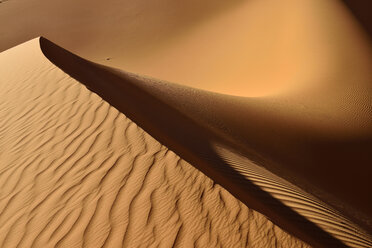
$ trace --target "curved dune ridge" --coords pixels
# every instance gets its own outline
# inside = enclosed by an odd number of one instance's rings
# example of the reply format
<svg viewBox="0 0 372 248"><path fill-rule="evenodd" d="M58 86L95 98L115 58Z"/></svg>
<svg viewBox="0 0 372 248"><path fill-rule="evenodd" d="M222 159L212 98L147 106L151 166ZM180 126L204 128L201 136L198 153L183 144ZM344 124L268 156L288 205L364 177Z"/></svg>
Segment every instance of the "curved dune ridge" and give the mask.
<svg viewBox="0 0 372 248"><path fill-rule="evenodd" d="M274 224L261 214L248 208L224 189L153 138L116 109L51 63L40 50L39 39L34 39L0 54L0 164L0 247L189 247L310 247ZM130 93L119 92L124 98Z"/></svg>
<svg viewBox="0 0 372 248"><path fill-rule="evenodd" d="M178 116L168 115L169 119L163 119L164 115L174 112L157 112L158 118L153 120L150 113L160 109L145 90L139 88L140 99L136 90L124 91L116 83L119 75L121 86L151 83L148 79L137 80L133 75L107 69L80 59L42 38L40 51L39 38L1 53L1 107L0 154L2 163L1 170L1 246L39 247L114 246L178 246L271 247L305 247L308 246L283 231L257 212L250 210L242 203L164 146L159 143L113 107L48 61L43 54L57 64L63 61L77 70L70 71L72 76L77 71L86 83L93 79L105 80L103 86L110 90L114 85L120 99L111 98L111 102L122 101L132 110L129 114L142 123L149 115L154 136L164 133L156 129L159 121L170 122ZM196 164L241 199L269 216L275 222L316 246L341 247L345 244L351 247L370 247L371 238L339 213L320 201L254 163L217 138L208 137L211 150L206 150L203 143L194 151L186 147L174 146L173 140L178 140L169 129L170 138L165 137L165 141L192 160L192 154L199 158ZM180 125L186 135L197 130ZM97 84L85 84L91 90L98 90ZM203 135L199 132L193 135L199 136L198 142L203 141Z"/></svg>
<svg viewBox="0 0 372 248"><path fill-rule="evenodd" d="M332 157L333 147L328 147L330 159L322 155L323 165L316 157L319 152L316 147L305 147L312 150L310 159L302 150L302 136L308 132L306 119L298 120L292 116L291 109L287 110L289 114L284 116L287 122L281 123L280 115L275 117L274 122L259 118L270 116L265 108L272 108L277 112L278 105L286 115L286 106L277 99L271 100L263 97L264 104L260 105L260 100L256 98L250 99L221 95L154 80L95 64L80 58L57 46L45 39L41 38L41 48L46 57L63 70L95 92L137 123L154 137L227 189L243 202L265 214L274 222L312 245L319 247L371 247L371 236L353 222L355 221L368 229L368 217L354 214L362 211L370 199L365 199L358 204L351 204L351 209L340 207L339 203L347 202L349 196L342 191L344 186L337 183L347 175L335 171L337 180L327 179L341 188L342 194L323 182L321 176L317 175L309 181L301 175L307 168L296 168L282 163L287 155L286 147L299 146L288 151L298 152L301 156L290 156L298 159L305 166L308 158L313 164L311 169L315 171L320 165L323 172L328 170L325 165ZM331 143L343 137L349 138L356 131L348 133L343 131L356 128L347 121L342 125L343 116L338 113L326 122L317 124L311 123L313 129L310 134L316 142L318 138L327 139ZM294 175L299 177L291 180L316 196L313 196L256 164L262 165L287 178ZM359 177L365 181L353 186L360 192L354 195L355 199L369 189L362 187L369 184L367 178ZM283 132L280 142L282 147L276 147L275 139L270 139L272 130ZM290 131L295 131L295 140L299 143L293 143L291 132L280 129L283 124L292 125ZM328 130L330 122L336 120L341 123L338 129ZM357 147L363 159L369 158L362 154L368 149ZM352 151L339 156L344 159L354 155ZM370 111L362 105L361 110L355 114L364 116L363 111ZM368 160L354 165L362 170ZM260 142L269 143L265 151L259 146ZM368 129L360 128L362 134L368 134ZM277 149L279 156L271 151ZM330 167L345 164L331 164ZM242 143L246 139L251 143ZM237 120L236 113L241 113ZM249 124L250 117L253 123Z"/></svg>
<svg viewBox="0 0 372 248"><path fill-rule="evenodd" d="M367 0L232 0L137 0L78 0L52 1L44 0L0 1L0 33L0 52L42 34L61 45L64 49L43 38L33 40L0 54L0 246L82 246L90 246L97 241L99 246L172 246L241 246L264 247L271 246L307 246L281 229L316 247L371 247L372 221L372 200L370 196L372 168L372 69L371 21ZM263 213L277 226L245 206Z"/></svg>

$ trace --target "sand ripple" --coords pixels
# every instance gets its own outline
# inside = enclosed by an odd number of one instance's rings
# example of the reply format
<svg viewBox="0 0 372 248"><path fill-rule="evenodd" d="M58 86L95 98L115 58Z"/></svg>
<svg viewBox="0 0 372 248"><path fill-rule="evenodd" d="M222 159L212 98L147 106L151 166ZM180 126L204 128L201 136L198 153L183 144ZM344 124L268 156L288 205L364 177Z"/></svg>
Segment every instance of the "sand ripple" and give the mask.
<svg viewBox="0 0 372 248"><path fill-rule="evenodd" d="M49 62L41 53L37 39L1 53L0 84L0 247L201 247L308 247L304 243L287 234L262 215L248 208L224 189L158 142L120 112Z"/></svg>

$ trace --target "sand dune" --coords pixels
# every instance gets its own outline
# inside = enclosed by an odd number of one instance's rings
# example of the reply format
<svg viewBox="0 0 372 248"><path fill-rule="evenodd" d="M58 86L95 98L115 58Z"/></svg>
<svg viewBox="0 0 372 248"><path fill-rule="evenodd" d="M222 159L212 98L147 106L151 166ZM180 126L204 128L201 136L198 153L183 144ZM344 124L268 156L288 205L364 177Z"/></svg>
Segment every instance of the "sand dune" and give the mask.
<svg viewBox="0 0 372 248"><path fill-rule="evenodd" d="M309 246L283 231L262 215L248 208L224 189L158 142L120 112L48 61L40 50L39 39L35 39L0 54L0 86L0 162L0 247L154 247L257 247L307 247ZM124 98L128 94L122 91Z"/></svg>
<svg viewBox="0 0 372 248"><path fill-rule="evenodd" d="M301 173L307 172L305 167L296 168L290 163L282 163L281 159L286 158L288 145L292 145L291 133L280 129L282 124L278 116L272 115L279 119L264 124L260 118L260 112L266 117L271 117L266 112L275 106L280 106L283 112L287 109L276 100L272 106L269 99L264 98L264 106L249 99L221 95L145 78L88 62L41 38L41 49L50 60L74 78L83 83L137 123L154 137L173 150L231 192L249 206L253 207L268 216L276 223L313 245L328 247L342 247L342 242L352 247L367 247L371 245L371 237L337 210L341 210L349 217L360 224L369 226L363 219L352 213L362 213L363 207L368 206L369 199L362 201L362 205L352 204L352 212L345 208L338 208L339 199L343 203L347 202L343 191L332 191L332 188L320 184L322 177L316 174L312 181L307 180ZM296 131L297 143L298 148L291 147L290 151L301 153L300 161L293 160L306 166L304 159L312 159L303 155L300 136L307 134L301 125L305 124L288 115L285 119L287 123L292 125L291 129ZM316 196L320 197L322 201L260 167L256 163L272 170L283 177L296 176L294 181ZM314 131L308 134L315 138L322 130L330 133L330 143L333 135L338 134L338 130L330 131L321 122L318 126L314 126ZM283 132L281 147L276 147L275 137L271 130ZM368 185L368 179L354 186L362 194L366 189L357 187ZM343 184L337 185L339 179L349 175L340 173L332 183L343 189ZM345 153L335 158L346 158L355 154ZM249 120L253 115L256 122L249 126ZM269 144L263 149L259 146L260 142ZM333 159L331 146L328 160ZM244 116L234 117L235 113L244 113ZM316 155L317 150L314 146L311 151ZM298 158L292 154L291 158ZM277 153L271 153L276 149ZM363 155L363 149L359 152ZM251 134L258 131L256 135ZM361 168L364 172L362 163Z"/></svg>
<svg viewBox="0 0 372 248"><path fill-rule="evenodd" d="M0 4L0 37L0 88L0 247L41 247L113 246L136 247L140 246L281 247L316 247L372 247L372 200L370 196L372 168L372 61L371 24L367 4L360 0L236 0L232 1L138 0L87 1L7 0ZM44 38L30 39L44 35L66 49L61 48Z"/></svg>
<svg viewBox="0 0 372 248"><path fill-rule="evenodd" d="M111 103L150 131L152 135L171 147L229 190L245 203L264 213L281 226L315 246L323 247L341 247L345 244L351 247L369 247L371 238L338 212L316 198L259 166L235 150L210 127L206 128L187 117L194 112L175 112L165 94L158 104L157 92L145 88L152 87L168 91L170 85L92 64L73 55L44 39L36 39L2 53L1 107L2 111L1 138L1 212L0 217L2 232L1 243L3 247L56 246L66 247L87 246L161 246L183 245L237 247L299 247L307 245L290 236L260 214L250 209L217 184L158 142L112 106L74 79L80 79L92 91L102 90L99 95L109 99ZM47 60L44 55L71 75L70 76ZM192 89L173 86L186 93ZM175 131L182 128L182 133ZM19 61L20 54L24 60Z"/></svg>

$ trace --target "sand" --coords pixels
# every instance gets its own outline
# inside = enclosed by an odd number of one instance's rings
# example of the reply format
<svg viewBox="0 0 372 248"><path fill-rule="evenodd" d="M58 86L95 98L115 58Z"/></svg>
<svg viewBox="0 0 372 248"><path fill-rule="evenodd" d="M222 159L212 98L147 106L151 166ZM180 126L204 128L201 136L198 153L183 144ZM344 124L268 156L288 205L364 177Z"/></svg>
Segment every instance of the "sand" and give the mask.
<svg viewBox="0 0 372 248"><path fill-rule="evenodd" d="M7 49L36 37L43 36L57 43L66 49L90 60L128 71L181 84L216 92L244 96L264 96L288 91L311 84L322 84L330 80L334 82L348 82L352 80L365 80L369 77L370 57L366 51L370 43L366 41L365 32L346 7L338 0L229 0L202 0L112 0L108 1L90 0L66 0L62 1L32 0L27 1L11 0L1 4L0 13L0 23L7 23L1 27L0 38L0 51Z"/></svg>
<svg viewBox="0 0 372 248"><path fill-rule="evenodd" d="M372 247L372 201L370 197L372 165L372 72L371 20L368 14L368 5L362 1L312 0L269 0L199 1L193 0L87 1L7 0L0 4L0 47L0 131L0 210L1 246L46 247L105 246L144 247L152 246L269 247ZM43 35L62 47L56 45L44 38L31 39Z"/></svg>
<svg viewBox="0 0 372 248"><path fill-rule="evenodd" d="M311 166L315 161L324 167L324 171L331 170L333 166L346 166L341 162L347 162L348 156L355 156L353 149L358 149L362 162L353 166L365 172L363 160L368 160L362 152L368 153L368 146L349 147L350 151L338 156L332 155L333 147L328 147L328 158L322 154L315 144L311 149L311 157L306 156L305 152L310 149L305 145L310 145L308 134L315 140L325 138L327 142L334 142L333 139L342 137L340 133L351 126L346 121L345 126L341 125L342 119L337 120L341 129L327 130L327 123L316 124L306 119L299 119L292 115L291 108L298 111L295 105L288 109L283 99L254 98L250 99L217 94L148 78L92 63L74 55L41 37L41 48L46 57L56 65L105 99L137 123L154 137L227 189L247 205L263 213L280 226L314 246L319 247L341 247L345 244L352 247L368 247L371 243L371 237L352 221L368 228L368 211L363 216L363 207L368 207L369 199L363 199L358 204L347 205L348 195L343 190L343 177L349 178L350 173L339 173L335 179L325 178L333 184L321 184L322 176L320 171L310 180L302 174L314 172L314 165L307 170L306 165ZM364 192L368 195L368 174L358 176L366 179L352 186L361 193L352 195L356 200ZM318 112L312 113L310 107L306 114L319 119ZM301 185L310 195L287 181ZM338 159L338 163L327 165L327 160ZM264 169L262 165L281 176L281 178ZM360 114L368 119L369 114L363 114L361 107ZM315 160L320 155L324 162ZM307 125L311 125L313 129L310 133ZM328 185L339 187L336 191ZM283 132L280 137L274 132ZM237 112L245 115L236 116ZM288 151L295 152L288 155Z"/></svg>
<svg viewBox="0 0 372 248"><path fill-rule="evenodd" d="M35 39L0 54L1 127L0 134L0 247L191 247L309 247L285 232L261 214L248 208L224 189L157 141L115 108L55 66L44 56L40 48L39 39Z"/></svg>

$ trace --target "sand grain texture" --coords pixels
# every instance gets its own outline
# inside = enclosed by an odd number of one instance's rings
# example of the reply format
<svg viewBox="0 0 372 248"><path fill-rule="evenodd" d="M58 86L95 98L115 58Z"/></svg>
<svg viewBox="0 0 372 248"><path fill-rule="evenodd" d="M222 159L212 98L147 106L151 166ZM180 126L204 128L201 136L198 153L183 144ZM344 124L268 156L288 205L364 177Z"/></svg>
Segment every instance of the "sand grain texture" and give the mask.
<svg viewBox="0 0 372 248"><path fill-rule="evenodd" d="M193 247L309 247L302 242L284 232L262 215L248 208L224 189L158 142L120 112L48 61L40 50L39 39L36 39L1 53L0 84L0 162L0 247L9 247Z"/></svg>
<svg viewBox="0 0 372 248"><path fill-rule="evenodd" d="M281 230L286 231L315 247L372 247L372 200L370 196L372 168L372 63L371 22L368 13L368 5L362 0L236 0L232 1L162 0L57 1L41 0L8 0L0 2L0 52L43 34L61 47L42 37L0 53L0 246L91 246L96 242L98 246L173 246L206 246L298 247L305 244Z"/></svg>
<svg viewBox="0 0 372 248"><path fill-rule="evenodd" d="M371 243L371 236L347 218L358 222L358 218L346 216L325 203L334 204L335 195L329 193L345 193L341 190L333 192L326 187L319 189L316 184L304 184L308 178L301 176L307 163L331 167L341 165L336 163L327 165L327 160L313 162L321 151L317 146L310 147L314 154L308 158L302 151L304 144L310 145L306 136L310 135L316 141L318 137L326 137L328 143L340 138L340 131L356 128L343 120L345 112L341 111L334 118L339 118L339 129L327 130L328 136L324 136L324 132L334 120L330 119L322 123L315 124L314 120L300 119L294 118L300 111L291 112L291 108L296 109L299 100L293 101L294 105L286 106L285 99L256 98L241 98L208 92L144 77L96 64L80 58L45 39L41 38L41 48L46 57L59 67L105 99L137 123L154 137L170 148L231 192L239 199L249 206L262 212L277 224L309 243L317 247L342 247L346 245L353 247L368 247ZM330 159L347 158L354 155L352 149L361 149L358 154L368 151L368 147L362 144L334 157L331 150L335 147L327 147ZM281 175L301 185L307 186L307 191L321 197L322 201L270 172L259 165L263 165ZM362 125L369 116L362 113L368 109L361 108L356 114L361 116ZM307 115L317 118L318 113L309 108ZM296 159L291 163L276 163L283 159ZM348 174L337 175L333 180L340 180ZM363 159L368 158L362 155L362 162L354 165L363 168ZM316 128L310 132L306 129L309 124ZM279 143L274 132L281 132ZM368 185L368 179L360 182L360 185ZM261 143L265 144L264 149L257 149ZM284 121L280 118L280 114L284 114ZM279 108L281 112L271 113ZM359 188L360 193L367 189ZM235 116L237 112L245 115ZM354 194L355 200L360 195Z"/></svg>

